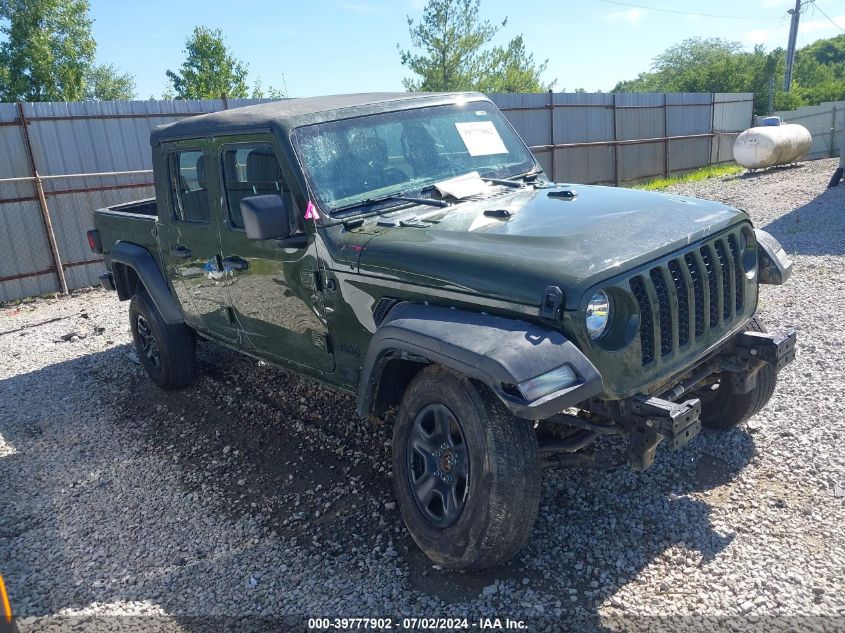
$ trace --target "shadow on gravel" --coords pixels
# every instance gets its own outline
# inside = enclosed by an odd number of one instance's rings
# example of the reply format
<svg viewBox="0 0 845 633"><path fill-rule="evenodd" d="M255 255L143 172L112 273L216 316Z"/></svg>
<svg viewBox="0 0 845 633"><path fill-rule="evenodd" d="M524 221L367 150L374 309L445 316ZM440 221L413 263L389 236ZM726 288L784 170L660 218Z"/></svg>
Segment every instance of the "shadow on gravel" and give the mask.
<svg viewBox="0 0 845 633"><path fill-rule="evenodd" d="M752 181L768 175L805 169L805 166L802 162L797 164L791 164L755 170L747 170L735 177L742 180L750 180Z"/></svg>
<svg viewBox="0 0 845 633"><path fill-rule="evenodd" d="M307 574L372 584L383 574L400 576L403 588L422 599L429 595L445 603L446 612L403 615L471 615L487 600L494 608L506 595L509 607L520 604L526 615L553 615L534 606L557 602L564 618L575 610L599 631L598 609L676 545L699 553L691 564L708 565L733 538L712 529L710 501L688 495L709 490L719 504L718 487L730 481L754 456L753 438L739 428L720 435L705 432L681 452L660 451L655 465L646 473L634 473L625 466L546 472L540 514L531 540L519 557L505 566L478 573L450 573L434 568L409 538L395 509L390 474L390 425L374 425L356 418L353 396L340 394L279 369L269 367L207 343L200 347L200 378L189 390L162 392L127 360L128 347L119 347L0 382L0 396L7 400L21 393L35 394L41 384L62 384L67 393L27 397L27 408L13 424L8 412L0 416L0 432L18 452L0 459L4 499L13 499L0 516L0 571L6 573L13 604L23 600L36 578L50 591L33 615L45 615L100 600L153 601L169 613L182 613L196 588L191 570L209 566L221 556L220 544L196 540L190 521L249 517L259 525L259 533L282 542L297 560L274 560L273 579L293 587ZM192 499L211 505L220 515L168 517L165 529L177 530L166 549L157 550L156 512L172 511L172 507L157 508L149 489L113 497L109 472L148 455L167 460L188 504ZM43 472L24 482L14 472L31 472L27 459L49 464L51 454L63 451L61 430L52 398L64 397L83 409L67 411L95 427L100 423L84 411L86 398L101 400L114 412L113 421L102 422L102 433L126 433L123 455L100 452L96 429L90 434L90 446L55 460L66 472ZM49 569L35 568L25 557L9 561L7 543L36 530L38 543L51 549ZM104 536L122 533L135 553L131 560L115 561L96 557ZM62 509L80 503L95 515L84 528L69 522ZM76 376L87 373L100 389L85 394L73 393ZM134 577L155 574L162 592L142 592ZM246 543L242 549L224 555L238 557L245 568L259 567ZM244 609L256 614L273 597L255 598L244 592ZM598 446L604 455L618 456L624 447L616 440ZM497 584L497 595L481 599L484 588ZM36 505L27 503L34 489L38 489ZM108 583L103 591L93 584L102 579ZM349 590L348 601L354 605L357 592ZM121 503L136 506L122 515ZM677 586L660 589L671 594Z"/></svg>
<svg viewBox="0 0 845 633"><path fill-rule="evenodd" d="M762 228L769 232L779 240L789 254L795 254L816 256L845 254L845 187L836 187L824 191L810 202L780 217Z"/></svg>

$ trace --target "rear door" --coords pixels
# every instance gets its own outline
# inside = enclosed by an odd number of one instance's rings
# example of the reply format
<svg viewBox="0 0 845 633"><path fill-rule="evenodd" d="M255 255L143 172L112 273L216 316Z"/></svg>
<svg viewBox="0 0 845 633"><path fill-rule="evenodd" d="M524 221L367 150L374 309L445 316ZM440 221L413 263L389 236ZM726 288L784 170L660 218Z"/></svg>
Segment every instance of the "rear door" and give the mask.
<svg viewBox="0 0 845 633"><path fill-rule="evenodd" d="M211 202L219 197L219 184L215 178L210 178L212 160L209 153L209 142L203 139L176 142L165 146L162 160L167 176L166 207L160 211L159 238L161 253L170 281L180 303L187 322L197 329L230 342L237 342L239 331L228 303L226 286L229 282L220 262L219 251L219 206Z"/></svg>
<svg viewBox="0 0 845 633"><path fill-rule="evenodd" d="M220 233L222 265L226 277L229 300L247 343L257 353L278 361L284 361L325 371L333 369L335 360L330 352L313 231L307 245L302 248L280 248L274 240L249 240L246 235L240 210L240 201L247 196L273 194L282 196L289 208L294 209L296 229L303 229L303 210L297 208L280 166L278 149L271 134L226 137L215 139L215 155L221 177L220 209L223 220Z"/></svg>

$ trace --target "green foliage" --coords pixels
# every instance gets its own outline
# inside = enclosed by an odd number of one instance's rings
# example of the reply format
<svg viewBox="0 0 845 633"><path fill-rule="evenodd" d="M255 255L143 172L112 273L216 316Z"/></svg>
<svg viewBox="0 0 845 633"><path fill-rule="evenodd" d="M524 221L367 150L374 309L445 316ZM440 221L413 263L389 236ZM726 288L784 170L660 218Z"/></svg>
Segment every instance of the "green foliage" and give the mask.
<svg viewBox="0 0 845 633"><path fill-rule="evenodd" d="M283 99L287 97L283 90L270 86L265 89L262 81L259 76L256 80L252 91L251 98L256 99L261 99L265 98L274 99Z"/></svg>
<svg viewBox="0 0 845 633"><path fill-rule="evenodd" d="M0 101L73 101L84 97L86 75L93 63L96 44L91 35L92 20L88 17L88 0L1 0L0 5L0 32L4 40L0 46Z"/></svg>
<svg viewBox="0 0 845 633"><path fill-rule="evenodd" d="M97 66L93 62L96 44L91 34L92 20L88 17L89 5L88 0L0 0L0 34L3 40L0 44L0 101L60 101L133 99L135 89L134 77L129 73L122 74L112 65Z"/></svg>
<svg viewBox="0 0 845 633"><path fill-rule="evenodd" d="M527 53L522 35L515 37L505 46L491 46L492 40L508 20L495 24L479 17L480 0L428 0L419 23L408 17L408 25L413 48L422 51L404 50L398 46L402 63L417 76L403 79L403 84L407 91L448 91L477 90L485 92L540 92L551 88L555 82L544 86L540 78L547 67L547 60L540 63L535 62L533 54Z"/></svg>
<svg viewBox="0 0 845 633"><path fill-rule="evenodd" d="M845 98L845 34L834 38L820 40L797 51L792 90L788 93L783 92L782 87L785 70L785 54L782 48L767 52L761 45L750 51L744 51L739 43L716 38L695 38L686 40L669 48L654 59L650 71L641 73L636 79L620 82L614 87L613 92L754 92L754 113L761 114L767 113L769 101L769 79L773 77L775 90L773 97L775 109L791 109Z"/></svg>
<svg viewBox="0 0 845 633"><path fill-rule="evenodd" d="M172 94L166 94L165 99L174 96L179 99L217 99L224 95L230 98L245 98L250 95L246 81L248 67L232 55L225 45L221 30L198 26L187 40L185 50L186 58L178 72L168 70L166 74L172 85Z"/></svg>
<svg viewBox="0 0 845 633"><path fill-rule="evenodd" d="M648 190L661 190L676 184L705 180L713 178L723 178L741 173L745 170L740 166L734 163L727 164L712 165L665 178L661 177L653 179L634 185L633 188Z"/></svg>
<svg viewBox="0 0 845 633"><path fill-rule="evenodd" d="M84 99L89 100L132 100L135 96L135 81L133 76L127 72L122 74L112 65L99 65L91 67L86 77Z"/></svg>

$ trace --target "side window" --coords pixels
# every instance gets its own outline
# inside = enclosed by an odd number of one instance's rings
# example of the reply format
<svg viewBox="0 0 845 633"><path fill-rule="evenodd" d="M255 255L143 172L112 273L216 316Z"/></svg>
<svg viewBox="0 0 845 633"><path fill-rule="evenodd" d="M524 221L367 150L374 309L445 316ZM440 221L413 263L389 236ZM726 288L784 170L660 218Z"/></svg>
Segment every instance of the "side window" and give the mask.
<svg viewBox="0 0 845 633"><path fill-rule="evenodd" d="M210 208L207 188L206 167L206 160L202 151L195 150L173 152L169 156L169 173L171 188L171 195L176 219L187 222L206 223L210 222Z"/></svg>
<svg viewBox="0 0 845 633"><path fill-rule="evenodd" d="M245 146L225 147L222 155L225 193L230 223L234 227L240 228L244 226L239 204L243 198L256 195L277 194L282 196L284 188L279 163L271 146L267 145L257 145Z"/></svg>

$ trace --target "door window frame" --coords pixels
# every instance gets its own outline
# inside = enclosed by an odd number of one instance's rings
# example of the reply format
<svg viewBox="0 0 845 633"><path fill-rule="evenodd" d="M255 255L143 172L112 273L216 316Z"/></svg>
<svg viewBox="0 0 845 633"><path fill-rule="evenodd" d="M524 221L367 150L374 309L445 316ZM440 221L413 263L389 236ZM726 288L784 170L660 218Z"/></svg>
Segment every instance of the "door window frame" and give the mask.
<svg viewBox="0 0 845 633"><path fill-rule="evenodd" d="M180 225L199 229L210 227L214 222L214 198L216 183L212 184L214 169L210 163L213 158L209 150L208 139L190 139L183 141L178 141L168 144L164 149L164 163L167 176L167 190L168 212L171 221ZM201 152L206 160L206 196L208 203L208 221L185 220L180 197L177 195L177 189L172 168L178 154L192 151Z"/></svg>
<svg viewBox="0 0 845 633"><path fill-rule="evenodd" d="M232 223L226 181L224 154L227 150L248 147L256 148L261 147L269 148L273 153L279 165L281 180L281 189L279 193L284 199L286 192L288 197L287 202L294 203L293 197L288 178L284 170L275 136L271 134L234 134L226 136L219 136L214 139L213 151L217 165L216 171L220 188L221 214L222 222L227 230L245 233L245 228L236 226ZM301 218L297 218L297 225L300 230L305 230Z"/></svg>

